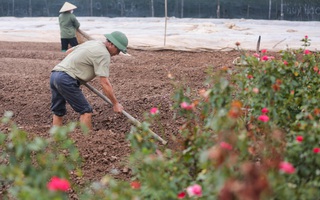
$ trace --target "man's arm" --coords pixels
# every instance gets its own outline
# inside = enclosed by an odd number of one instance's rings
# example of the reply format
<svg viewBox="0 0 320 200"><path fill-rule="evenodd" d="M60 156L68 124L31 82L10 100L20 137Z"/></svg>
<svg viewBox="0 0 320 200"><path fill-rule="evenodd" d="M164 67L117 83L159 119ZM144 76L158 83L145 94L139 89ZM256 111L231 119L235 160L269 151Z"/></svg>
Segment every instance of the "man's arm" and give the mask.
<svg viewBox="0 0 320 200"><path fill-rule="evenodd" d="M111 84L107 77L100 77L100 83L106 96L109 98L113 105L113 108L115 112L122 112L123 108L121 104L120 105L116 98Z"/></svg>

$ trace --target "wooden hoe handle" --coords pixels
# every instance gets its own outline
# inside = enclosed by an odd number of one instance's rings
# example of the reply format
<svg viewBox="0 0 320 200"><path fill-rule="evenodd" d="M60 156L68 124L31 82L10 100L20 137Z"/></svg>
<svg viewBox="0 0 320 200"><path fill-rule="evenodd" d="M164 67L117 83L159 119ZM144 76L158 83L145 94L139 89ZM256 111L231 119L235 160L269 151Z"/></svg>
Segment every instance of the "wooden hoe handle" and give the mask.
<svg viewBox="0 0 320 200"><path fill-rule="evenodd" d="M90 90L96 94L100 97L105 101L111 105L112 105L112 102L104 95L96 89L87 83L81 83L84 85ZM122 112L133 124L137 126L138 126L142 124L136 119L128 113L126 111L122 110ZM168 143L158 135L152 131L153 130L148 129L149 133L153 135L157 140L161 141L163 145L165 145Z"/></svg>

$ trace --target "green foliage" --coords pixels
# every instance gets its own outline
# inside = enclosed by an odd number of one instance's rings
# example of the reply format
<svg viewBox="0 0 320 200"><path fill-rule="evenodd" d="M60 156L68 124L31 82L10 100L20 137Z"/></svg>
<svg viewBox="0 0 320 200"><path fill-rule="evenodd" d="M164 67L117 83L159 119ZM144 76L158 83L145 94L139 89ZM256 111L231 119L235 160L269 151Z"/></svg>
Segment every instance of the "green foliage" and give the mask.
<svg viewBox="0 0 320 200"><path fill-rule="evenodd" d="M307 36L302 39L303 48L296 50L288 49L281 52L279 58L268 56L269 52L264 50L259 54L252 55L241 50L242 67L234 72L224 68L214 73L208 71L207 89L203 89L197 94L190 88L178 86L173 96L174 102L172 108L176 113L176 120L183 122L179 129L179 135L173 137L171 146L160 146L149 131L152 124L157 122L161 112L146 113L144 122L140 125L132 128L128 137L131 144L132 152L129 159L133 175L131 182L117 181L107 176L85 188L80 188L79 195L82 199L130 199L134 200L145 199L218 199L279 199L308 200L320 196L320 109L318 105L319 94L320 54L306 49L310 44L310 40ZM35 197L66 199L66 194L61 192L47 192L46 184L52 176L69 178L68 172L76 169L79 155L67 133L74 128L75 123L63 128L52 129L50 139L34 138L30 139L25 131L19 130L13 123L10 133L0 133L0 142L2 146L0 171L2 184L8 187L7 196L23 199L31 199ZM1 123L10 123L10 116L5 116Z"/></svg>
<svg viewBox="0 0 320 200"><path fill-rule="evenodd" d="M160 151L161 147L145 150L139 149L143 144L133 146L133 154L135 178L141 182L141 190L140 197L155 199L171 199L192 184L197 183L203 187L202 198L207 199L229 198L244 199L311 199L319 195L319 155L312 149L320 147L319 122L319 109L317 105L319 78L319 54L303 49L295 50L288 49L279 53L281 58L268 57L268 52L264 51L259 55L252 56L245 52L242 57L247 65L243 66L232 79L228 78L231 74L229 70L223 69L217 75L209 74L207 84L211 87L198 96L192 95L191 88L178 87L174 95L174 108L180 118L185 119L184 123L180 128L181 149L173 152L166 149ZM291 163L294 168L294 172L287 171L282 172L279 167L283 161ZM139 131L132 130L129 138L133 144L138 144L137 140L132 140ZM304 48L310 46L310 40L306 37L302 40ZM301 142L295 140L298 135L305 139ZM265 122L259 117L267 115ZM152 122L152 115L147 121ZM153 185L157 190L150 189Z"/></svg>
<svg viewBox="0 0 320 200"><path fill-rule="evenodd" d="M86 188L85 188L83 192L81 192L80 199L91 200L104 199L109 200L113 199L117 200L118 199L135 200L139 200L138 194L135 190L131 189L129 184L127 182L117 181L108 176L104 176L99 182L93 182L90 187Z"/></svg>
<svg viewBox="0 0 320 200"><path fill-rule="evenodd" d="M239 92L237 98L241 99L245 106L253 110L249 114L249 122L253 123L259 114L260 110L265 107L269 109L268 115L273 124L280 128L285 135L283 139L286 145L283 153L284 159L288 161L294 165L296 170L295 174L286 178L287 187L274 184L275 196L280 197L294 199L312 199L316 196L319 196L319 165L320 159L319 154L313 152L313 148L320 147L319 122L319 108L318 104L319 94L319 68L320 54L311 52L305 48L310 46L310 39L306 36L301 40L303 48L296 50L287 49L286 51L281 51L281 59L274 59L267 56L268 52L263 53L259 58L252 56L246 57L247 66L243 68L244 70L237 78L237 84L244 93ZM301 136L305 139L301 142L296 142L296 136ZM273 179L272 183L278 183Z"/></svg>
<svg viewBox="0 0 320 200"><path fill-rule="evenodd" d="M0 176L1 174L0 184L7 187L8 189L5 194L5 198L26 199L68 199L66 193L54 192L49 192L46 187L51 177L56 176L69 179L69 172L76 169L78 164L80 163L78 151L71 140L67 138L67 133L73 130L76 124L70 124L69 126L62 128L55 128L50 131L51 137L45 139L38 137L33 137L24 131L19 129L14 123L10 121L11 113L6 113L5 117L1 119L1 123L10 125L11 127L9 132L1 132L0 135L1 155L0 160Z"/></svg>

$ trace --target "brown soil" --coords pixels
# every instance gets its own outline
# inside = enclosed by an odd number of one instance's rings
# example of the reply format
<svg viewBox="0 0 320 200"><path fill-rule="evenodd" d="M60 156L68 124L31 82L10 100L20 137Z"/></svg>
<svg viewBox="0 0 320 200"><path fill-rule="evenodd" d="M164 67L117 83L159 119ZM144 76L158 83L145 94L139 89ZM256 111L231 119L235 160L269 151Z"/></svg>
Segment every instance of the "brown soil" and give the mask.
<svg viewBox="0 0 320 200"><path fill-rule="evenodd" d="M170 108L172 103L171 99L174 89L171 79L167 78L169 73L178 81L196 90L203 88L206 77L205 71L209 68L215 71L224 66L232 67L232 61L240 54L236 51L226 52L202 52L160 51L145 51L129 49L130 56L121 55L112 58L110 79L118 99L128 113L140 121L144 120L142 115L153 107L158 107L161 113L158 126L154 127L153 131L168 141L168 148L174 148L178 146L171 137L178 134L179 122L173 120L174 113ZM49 85L50 70L64 58L65 54L60 52L60 43L54 43L0 42L0 113L2 117L5 111L13 111L14 115L13 120L23 129L30 133L46 137L51 124L50 100L51 96ZM89 181L100 180L106 173L118 179L127 180L131 177L130 169L126 166L126 158L130 152L129 144L126 140L126 136L130 130L131 124L125 116L113 112L112 108L96 95L83 86L83 90L94 109L93 123L94 131L89 136L84 136L76 131L72 136L76 143L84 160L83 167L83 179L76 181L80 184ZM79 115L68 106L68 113L65 118L65 123L78 120ZM99 84L95 78L90 84L100 90ZM111 173L115 170L119 170L118 174Z"/></svg>

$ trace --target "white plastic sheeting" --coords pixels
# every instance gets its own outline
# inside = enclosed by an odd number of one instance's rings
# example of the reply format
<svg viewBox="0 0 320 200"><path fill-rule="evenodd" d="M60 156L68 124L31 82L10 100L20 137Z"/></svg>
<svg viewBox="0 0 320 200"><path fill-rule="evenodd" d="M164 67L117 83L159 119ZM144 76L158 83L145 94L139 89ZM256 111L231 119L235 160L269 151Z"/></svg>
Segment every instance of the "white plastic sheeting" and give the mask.
<svg viewBox="0 0 320 200"><path fill-rule="evenodd" d="M129 38L129 48L151 50L168 49L192 51L221 50L225 51L235 49L235 43L240 41L242 49L252 50L256 50L258 37L261 36L261 40L260 49L267 49L270 51L276 51L288 48L300 48L302 44L301 40L307 35L311 41L311 46L307 49L315 51L320 48L320 33L317 27L320 27L320 22L313 21L309 22L262 20L234 19L215 19L167 18L167 29L165 35L165 18L118 18L96 17L79 17L77 18L81 25L80 29L96 39L100 40L104 40L103 34L112 32L116 30L124 32ZM60 42L58 18L49 17L29 18L0 17L0 41L7 41L51 42Z"/></svg>

